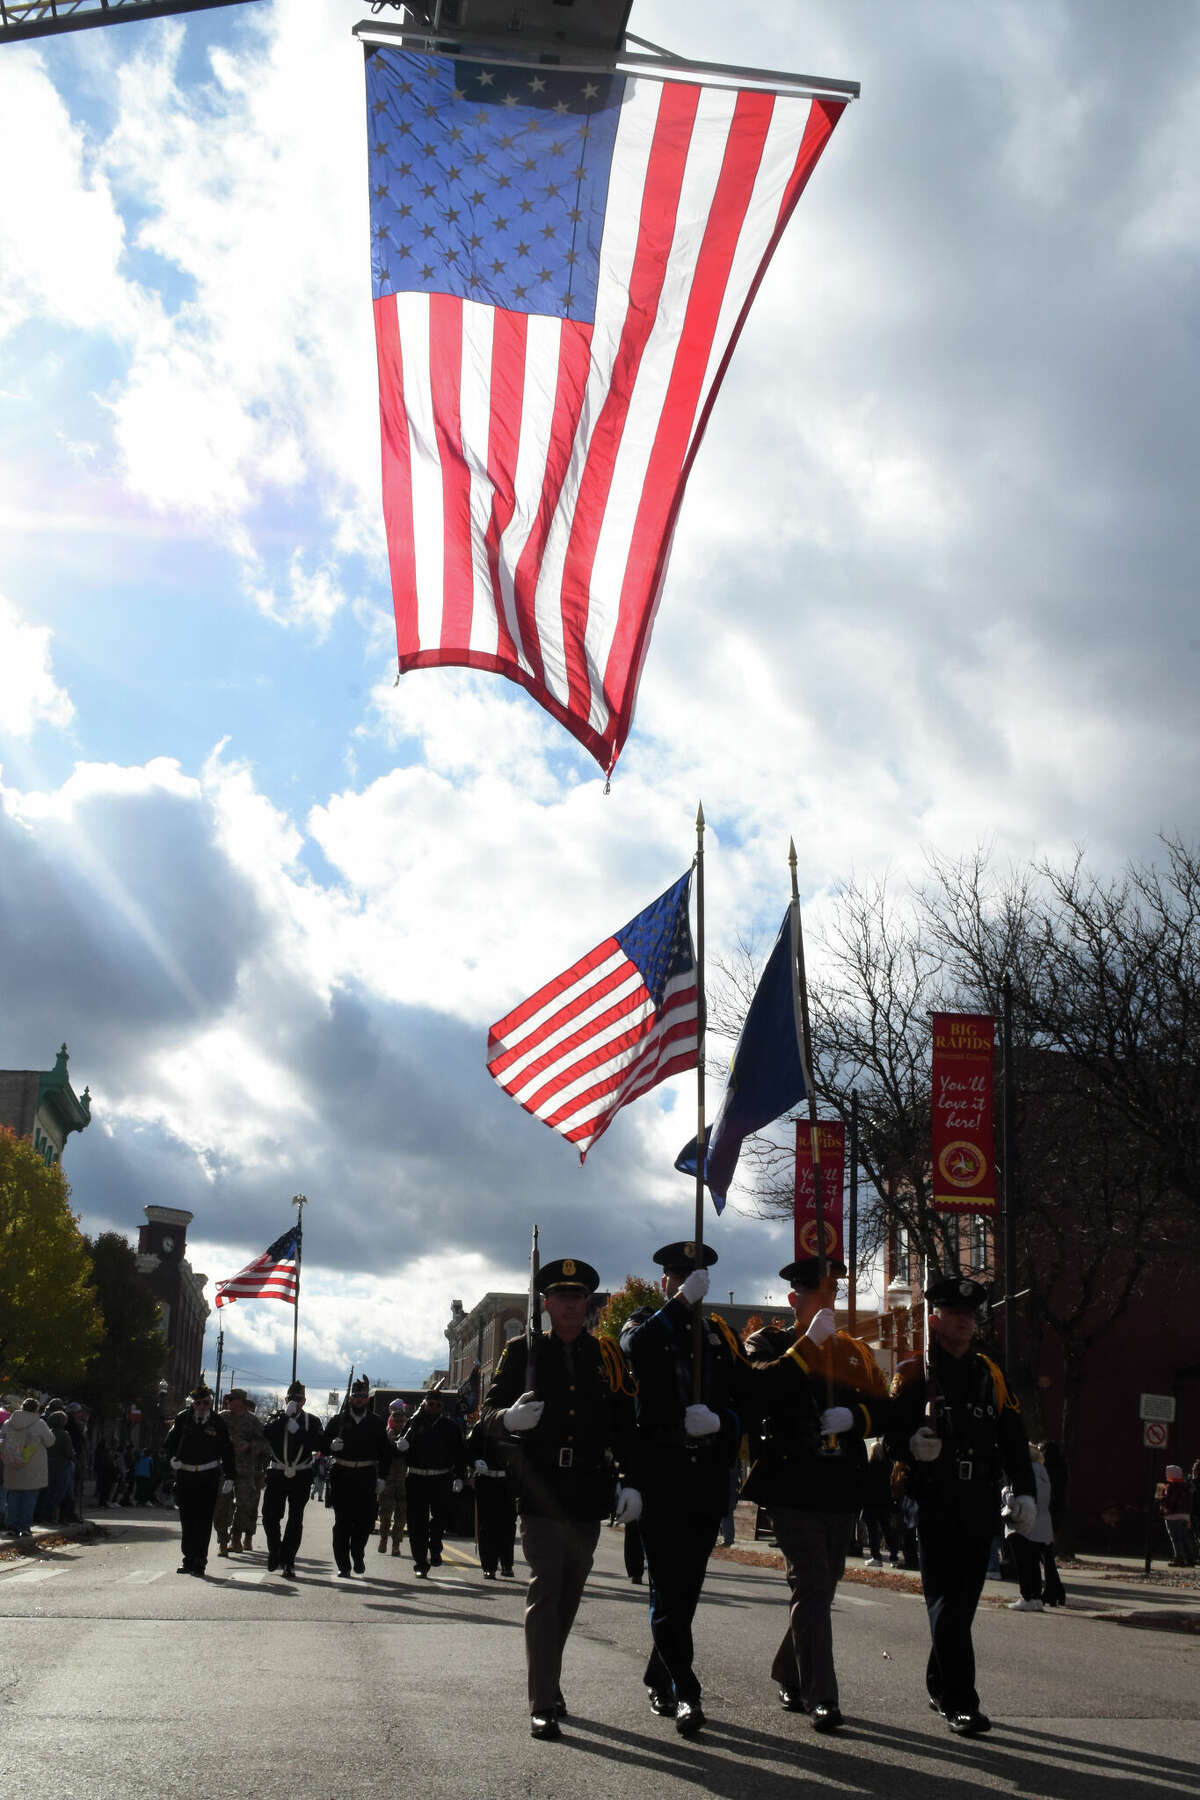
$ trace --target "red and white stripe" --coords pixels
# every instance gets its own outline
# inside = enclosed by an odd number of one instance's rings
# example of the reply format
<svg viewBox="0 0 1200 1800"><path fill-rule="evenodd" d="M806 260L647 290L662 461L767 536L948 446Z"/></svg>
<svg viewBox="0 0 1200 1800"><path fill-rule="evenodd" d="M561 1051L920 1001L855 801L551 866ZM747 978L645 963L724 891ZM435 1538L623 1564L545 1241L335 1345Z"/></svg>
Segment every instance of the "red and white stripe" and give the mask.
<svg viewBox="0 0 1200 1800"><path fill-rule="evenodd" d="M523 684L609 769L626 738L684 484L735 343L773 250L845 104L630 77L615 138L594 325L509 312L443 295L397 294L375 302L381 402L384 503L401 671L442 663L491 669Z"/></svg>
<svg viewBox="0 0 1200 1800"><path fill-rule="evenodd" d="M581 1162L620 1108L671 1075L697 1065L697 993L694 967L667 982L659 1015L637 967L625 955L615 938L608 939L490 1028L487 1069L496 1081L523 1107L579 1147Z"/></svg>
<svg viewBox="0 0 1200 1800"><path fill-rule="evenodd" d="M296 1305L298 1292L297 1268L294 1262L276 1262L264 1256L227 1281L217 1285L214 1296L217 1307L241 1298L269 1298Z"/></svg>

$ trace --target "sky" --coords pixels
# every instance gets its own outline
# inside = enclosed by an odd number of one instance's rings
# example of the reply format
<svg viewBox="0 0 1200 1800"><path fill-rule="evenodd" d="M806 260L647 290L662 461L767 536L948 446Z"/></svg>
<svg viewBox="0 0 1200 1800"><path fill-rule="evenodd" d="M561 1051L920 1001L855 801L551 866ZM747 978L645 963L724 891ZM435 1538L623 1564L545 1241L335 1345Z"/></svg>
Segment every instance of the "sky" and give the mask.
<svg viewBox="0 0 1200 1800"><path fill-rule="evenodd" d="M692 1228L693 1187L671 1164L695 1126L695 1078L680 1075L622 1113L587 1160L512 1103L484 1071L487 1025L645 906L689 866L703 803L709 956L771 941L787 899L793 837L811 961L840 886L852 878L919 879L929 853L1061 858L1080 845L1100 873L1154 853L1160 831L1195 835L1200 637L1192 570L1199 462L1200 12L1187 1L1003 0L983 12L947 0L635 1L631 28L677 54L861 81L781 243L737 349L688 488L630 738L612 780L528 696L498 678L444 669L397 680L382 522L368 234L363 70L353 0L266 1L0 48L0 1067L50 1068L62 1040L94 1113L63 1159L84 1230L136 1232L147 1203L190 1209L189 1260L213 1282L236 1272L288 1225L292 1194L307 1194L299 1368L315 1388L341 1385L349 1365L400 1385L444 1365L450 1301L523 1286L533 1222L545 1254L584 1257L614 1286ZM709 1235L721 1258L713 1289L748 1304L782 1303L790 1230L756 1219L738 1190ZM290 1373L291 1310L241 1301L222 1310L226 1364L264 1388ZM715 1045L709 1114L722 1090Z"/></svg>

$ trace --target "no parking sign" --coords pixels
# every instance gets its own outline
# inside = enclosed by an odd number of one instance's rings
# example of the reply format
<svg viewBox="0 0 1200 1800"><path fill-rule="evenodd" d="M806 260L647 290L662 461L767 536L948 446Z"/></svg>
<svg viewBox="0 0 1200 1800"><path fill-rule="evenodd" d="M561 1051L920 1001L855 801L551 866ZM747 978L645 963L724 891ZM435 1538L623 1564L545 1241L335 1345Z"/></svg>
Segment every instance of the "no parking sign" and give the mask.
<svg viewBox="0 0 1200 1800"><path fill-rule="evenodd" d="M1167 1445L1168 1427L1166 1423L1154 1421L1145 1421L1144 1426L1144 1446L1152 1450L1163 1449Z"/></svg>

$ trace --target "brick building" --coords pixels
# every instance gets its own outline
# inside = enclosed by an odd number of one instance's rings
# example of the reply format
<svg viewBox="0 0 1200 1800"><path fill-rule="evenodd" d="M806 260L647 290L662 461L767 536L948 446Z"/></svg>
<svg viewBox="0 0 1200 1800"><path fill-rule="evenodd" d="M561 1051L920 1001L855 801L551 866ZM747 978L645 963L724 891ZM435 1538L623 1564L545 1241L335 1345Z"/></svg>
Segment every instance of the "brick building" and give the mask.
<svg viewBox="0 0 1200 1800"><path fill-rule="evenodd" d="M0 1070L0 1125L10 1127L17 1136L30 1139L49 1167L59 1164L70 1132L85 1130L90 1122L91 1101L88 1088L77 1096L68 1077L68 1049L64 1042L52 1070Z"/></svg>

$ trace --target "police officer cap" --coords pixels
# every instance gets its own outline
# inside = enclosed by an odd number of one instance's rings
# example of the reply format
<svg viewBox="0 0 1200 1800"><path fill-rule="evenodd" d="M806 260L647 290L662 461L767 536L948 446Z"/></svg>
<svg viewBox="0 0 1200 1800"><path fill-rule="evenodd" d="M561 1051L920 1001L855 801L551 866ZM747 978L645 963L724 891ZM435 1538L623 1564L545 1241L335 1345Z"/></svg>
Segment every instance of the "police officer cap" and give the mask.
<svg viewBox="0 0 1200 1800"><path fill-rule="evenodd" d="M541 1265L538 1284L540 1293L548 1295L555 1293L567 1295L576 1294L592 1295L599 1287L599 1274L587 1263L567 1257Z"/></svg>
<svg viewBox="0 0 1200 1800"><path fill-rule="evenodd" d="M297 1399L306 1397L306 1390L304 1384L297 1380L291 1383L287 1389L287 1398L290 1399L296 1398Z"/></svg>
<svg viewBox="0 0 1200 1800"><path fill-rule="evenodd" d="M212 1390L202 1381L195 1385L188 1395L189 1401L212 1400Z"/></svg>
<svg viewBox="0 0 1200 1800"><path fill-rule="evenodd" d="M665 1245L655 1252L652 1260L663 1268L666 1273L686 1275L698 1267L712 1267L718 1260L717 1253L709 1245L682 1241Z"/></svg>
<svg viewBox="0 0 1200 1800"><path fill-rule="evenodd" d="M227 1395L227 1399L232 1400L238 1400L244 1403L248 1402L248 1394L246 1390L240 1387L230 1388Z"/></svg>
<svg viewBox="0 0 1200 1800"><path fill-rule="evenodd" d="M370 1387L369 1380L365 1375L354 1380L352 1384L351 1391L352 1395L369 1395L370 1391Z"/></svg>
<svg viewBox="0 0 1200 1800"><path fill-rule="evenodd" d="M817 1289L821 1280L821 1268L820 1259L814 1256L793 1261L779 1271L780 1278L788 1281L793 1289ZM837 1259L827 1258L825 1262L825 1274L846 1277L847 1265Z"/></svg>
<svg viewBox="0 0 1200 1800"><path fill-rule="evenodd" d="M946 1310L961 1310L974 1312L984 1305L988 1297L988 1289L978 1282L959 1276L944 1276L933 1282L925 1291L925 1298L931 1307Z"/></svg>

